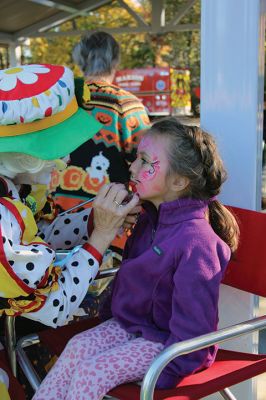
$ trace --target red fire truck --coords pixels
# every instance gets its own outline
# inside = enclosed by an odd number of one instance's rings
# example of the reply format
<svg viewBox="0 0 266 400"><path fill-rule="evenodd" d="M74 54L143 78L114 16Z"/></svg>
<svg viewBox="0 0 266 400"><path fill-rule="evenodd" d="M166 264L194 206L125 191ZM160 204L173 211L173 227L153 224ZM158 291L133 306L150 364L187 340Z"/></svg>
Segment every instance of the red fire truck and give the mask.
<svg viewBox="0 0 266 400"><path fill-rule="evenodd" d="M150 67L146 68L126 69L117 71L114 82L116 84L122 88L133 93L142 101L150 116L183 115L191 115L190 71L187 69L182 69L166 67Z"/></svg>

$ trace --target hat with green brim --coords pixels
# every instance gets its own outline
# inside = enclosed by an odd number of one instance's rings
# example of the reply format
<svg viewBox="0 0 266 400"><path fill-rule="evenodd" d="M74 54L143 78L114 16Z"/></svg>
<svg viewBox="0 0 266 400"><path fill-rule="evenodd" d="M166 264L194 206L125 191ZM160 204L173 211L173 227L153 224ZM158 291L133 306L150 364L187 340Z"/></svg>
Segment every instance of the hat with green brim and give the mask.
<svg viewBox="0 0 266 400"><path fill-rule="evenodd" d="M34 64L21 66L0 71L0 152L18 152L28 154L41 159L50 160L63 157L70 153L93 136L103 127L99 122L78 106L74 93L74 83L72 71L68 67L47 64L39 65Z"/></svg>

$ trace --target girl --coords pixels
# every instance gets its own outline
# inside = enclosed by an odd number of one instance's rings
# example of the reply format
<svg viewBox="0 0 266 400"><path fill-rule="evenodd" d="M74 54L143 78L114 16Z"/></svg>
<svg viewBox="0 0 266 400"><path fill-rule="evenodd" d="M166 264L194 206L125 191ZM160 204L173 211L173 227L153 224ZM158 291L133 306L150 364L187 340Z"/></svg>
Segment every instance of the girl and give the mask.
<svg viewBox="0 0 266 400"><path fill-rule="evenodd" d="M114 283L111 304L112 318L95 328L80 334L71 339L60 358L46 378L33 400L50 399L88 399L93 400L100 399L112 388L123 383L142 379L153 358L166 346L216 330L218 319L218 305L219 287L232 252L236 249L238 240L238 228L234 217L220 203L216 198L226 177L225 171L212 137L197 127L184 126L172 117L156 123L147 132L139 145L137 158L130 168L132 179L145 209L126 245L122 265ZM157 388L172 388L185 376L211 365L216 355L216 347L211 347L178 358L170 363L163 371L157 383Z"/></svg>

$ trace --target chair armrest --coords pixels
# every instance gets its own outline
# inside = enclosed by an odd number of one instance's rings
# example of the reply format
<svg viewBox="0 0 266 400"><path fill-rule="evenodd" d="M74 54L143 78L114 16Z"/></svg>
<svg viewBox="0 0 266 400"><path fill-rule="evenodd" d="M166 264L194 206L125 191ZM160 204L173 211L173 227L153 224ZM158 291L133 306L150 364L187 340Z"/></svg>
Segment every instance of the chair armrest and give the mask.
<svg viewBox="0 0 266 400"><path fill-rule="evenodd" d="M96 280L105 278L113 276L118 272L119 268L120 267L118 267L108 268L110 269L101 270L99 271L95 278ZM71 252L72 251L66 250L60 250L56 252L56 256L58 261L63 259L68 256Z"/></svg>
<svg viewBox="0 0 266 400"><path fill-rule="evenodd" d="M119 269L119 267L115 267L113 268L109 268L105 270L100 270L97 275L96 274L95 280L106 278L112 276L114 276L117 272Z"/></svg>
<svg viewBox="0 0 266 400"><path fill-rule="evenodd" d="M198 337L173 344L162 351L153 361L144 377L141 388L140 400L152 400L156 383L164 367L176 357L196 351L243 335L266 328L266 315L262 316L263 317L256 318L234 325L227 327L211 333L199 336Z"/></svg>

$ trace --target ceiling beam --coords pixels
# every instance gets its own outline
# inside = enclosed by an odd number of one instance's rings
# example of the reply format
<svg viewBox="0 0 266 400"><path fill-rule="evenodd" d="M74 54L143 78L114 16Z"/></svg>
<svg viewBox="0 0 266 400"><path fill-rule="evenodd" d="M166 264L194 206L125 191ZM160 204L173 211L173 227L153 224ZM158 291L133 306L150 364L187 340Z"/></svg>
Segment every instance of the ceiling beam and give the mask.
<svg viewBox="0 0 266 400"><path fill-rule="evenodd" d="M69 20L78 16L82 15L82 13L91 11L104 5L112 2L114 0L85 0L77 6L78 11L74 13L70 14L66 12L60 12L55 15L21 30L14 33L14 35L16 40L24 39L28 37L32 37L32 34L37 34L40 38L43 34L38 33L59 25Z"/></svg>
<svg viewBox="0 0 266 400"><path fill-rule="evenodd" d="M187 31L200 30L200 24L182 24L175 27L169 27L168 25L163 28L159 29L161 30L154 31L150 26L142 27L139 26L133 27L104 28L104 31L112 34L135 33L149 33L154 34L158 33L179 32ZM82 35L86 32L88 32L88 30L74 30L70 31L48 32L31 34L29 37L33 38L36 37L40 37L49 38L54 37L75 36ZM89 30L91 32L93 32L97 30Z"/></svg>
<svg viewBox="0 0 266 400"><path fill-rule="evenodd" d="M163 28L162 29L161 33L176 32L194 31L200 30L200 24L179 24L175 26L171 26L167 25Z"/></svg>
<svg viewBox="0 0 266 400"><path fill-rule="evenodd" d="M165 1L163 0L151 0L152 4L152 18L151 23L152 29L153 31L157 31L161 29L161 28L165 26Z"/></svg>
<svg viewBox="0 0 266 400"><path fill-rule="evenodd" d="M126 4L124 0L117 0L121 7L127 10L132 17L137 21L138 26L134 27L101 28L110 33L143 33L147 32L152 34L179 31L179 32L184 31L199 30L200 28L199 24L184 24L180 25L179 22L197 0L188 0L179 11L177 15L169 24L165 25L165 0L151 0L152 6L152 13L151 26L145 23L143 19L130 7ZM12 41L21 40L30 37L44 37L69 36L83 35L86 30L78 30L51 32L45 32L50 28L57 26L69 20L88 12L99 8L102 6L112 2L114 0L85 0L75 7L79 10L71 14L67 12L60 12L53 16L19 31L7 38ZM28 0L36 2L43 1L51 1L49 0Z"/></svg>
<svg viewBox="0 0 266 400"><path fill-rule="evenodd" d="M14 38L13 34L9 34L4 32L0 32L0 42L5 43L7 44L12 43L14 42Z"/></svg>
<svg viewBox="0 0 266 400"><path fill-rule="evenodd" d="M139 14L138 14L130 7L126 4L124 0L117 0L121 7L125 9L135 20L138 24L140 26L147 26L147 25L144 21Z"/></svg>
<svg viewBox="0 0 266 400"><path fill-rule="evenodd" d="M73 13L77 11L78 11L77 7L74 7L72 3L66 1L58 0L54 1L50 0L26 0L46 7L49 7L57 9L61 11L64 11L68 13Z"/></svg>
<svg viewBox="0 0 266 400"><path fill-rule="evenodd" d="M176 26L187 12L189 11L191 7L195 4L197 0L187 0L187 2L181 7L179 11L175 17L168 25L171 26Z"/></svg>

